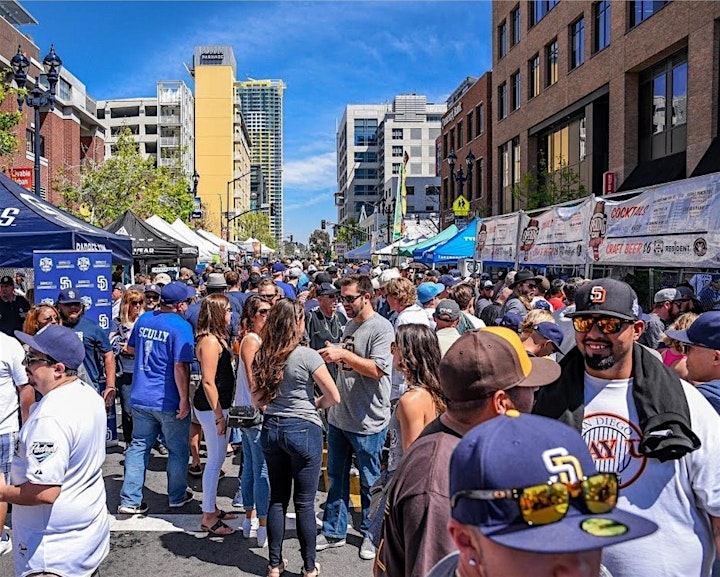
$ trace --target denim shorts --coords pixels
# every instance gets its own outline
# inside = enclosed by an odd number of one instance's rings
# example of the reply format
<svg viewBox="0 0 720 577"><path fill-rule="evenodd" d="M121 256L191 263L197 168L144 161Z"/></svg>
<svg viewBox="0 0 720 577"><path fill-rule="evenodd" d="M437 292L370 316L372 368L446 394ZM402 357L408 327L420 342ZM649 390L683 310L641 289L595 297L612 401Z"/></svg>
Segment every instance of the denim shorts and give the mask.
<svg viewBox="0 0 720 577"><path fill-rule="evenodd" d="M15 443L18 433L16 432L9 433L0 435L0 470L5 476L7 482L7 478L10 472L11 464L15 448Z"/></svg>

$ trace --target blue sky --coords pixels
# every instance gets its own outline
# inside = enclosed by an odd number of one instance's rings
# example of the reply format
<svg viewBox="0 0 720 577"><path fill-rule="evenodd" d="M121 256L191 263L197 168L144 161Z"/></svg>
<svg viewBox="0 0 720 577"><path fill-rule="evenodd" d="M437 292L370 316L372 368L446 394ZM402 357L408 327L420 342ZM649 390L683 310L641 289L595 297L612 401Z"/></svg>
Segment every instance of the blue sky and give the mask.
<svg viewBox="0 0 720 577"><path fill-rule="evenodd" d="M332 194L336 189L335 130L347 104L391 102L395 94L414 93L427 95L429 102L442 103L466 76L479 76L491 67L491 3L442 1L354 2L216 2L210 1L158 2L26 1L21 2L40 24L21 28L36 42L43 57L52 42L67 68L85 84L91 97L101 99L155 95L155 81L180 79L193 86L183 63L190 63L194 46L202 44L230 44L235 52L238 78L282 78L286 84L284 107L284 233L304 242L313 230L320 227L320 219L337 220Z"/></svg>

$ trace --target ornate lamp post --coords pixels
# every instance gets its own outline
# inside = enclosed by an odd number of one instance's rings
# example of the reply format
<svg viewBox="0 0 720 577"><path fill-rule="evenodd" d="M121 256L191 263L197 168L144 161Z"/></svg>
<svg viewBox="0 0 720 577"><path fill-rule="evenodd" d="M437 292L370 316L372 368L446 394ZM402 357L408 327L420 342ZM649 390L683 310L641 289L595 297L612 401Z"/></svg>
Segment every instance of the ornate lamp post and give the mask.
<svg viewBox="0 0 720 577"><path fill-rule="evenodd" d="M18 106L21 111L23 104L34 108L34 193L40 197L40 109L46 107L52 112L55 103L56 89L62 64L61 60L55 52L53 44L50 51L43 60L44 67L49 88L45 91L40 87L39 78L36 78L34 87L23 97L18 97ZM16 55L11 59L10 64L16 84L19 89L24 89L27 81L27 71L30 65L30 60L23 54L20 44Z"/></svg>
<svg viewBox="0 0 720 577"><path fill-rule="evenodd" d="M391 215L393 214L394 210L392 203L383 201L381 205L380 213L386 215L386 241L388 245L391 244Z"/></svg>
<svg viewBox="0 0 720 577"><path fill-rule="evenodd" d="M472 177L472 172L475 161L475 157L471 150L469 151L465 159L467 167L467 175L464 174L461 165L456 172L454 167L457 161L457 156L454 151L451 151L447 157L447 161L450 167L451 172L451 176L457 183L459 192L457 196L463 195L463 188L466 181L471 181Z"/></svg>

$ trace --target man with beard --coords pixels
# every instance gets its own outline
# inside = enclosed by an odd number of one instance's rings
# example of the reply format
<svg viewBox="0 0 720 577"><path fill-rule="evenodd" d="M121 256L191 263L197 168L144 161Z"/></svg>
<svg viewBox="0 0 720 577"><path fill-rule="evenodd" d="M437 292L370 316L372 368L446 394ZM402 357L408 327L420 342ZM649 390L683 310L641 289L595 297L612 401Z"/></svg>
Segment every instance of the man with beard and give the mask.
<svg viewBox="0 0 720 577"><path fill-rule="evenodd" d="M145 286L143 294L144 308L144 312L147 312L155 310L158 307L160 299L160 287L155 284L149 284Z"/></svg>
<svg viewBox="0 0 720 577"><path fill-rule="evenodd" d="M347 322L347 318L337 310L338 295L340 291L332 284L326 282L318 286L316 294L318 305L307 312L305 323L310 347L316 350L325 348L328 342L335 344L340 343L344 327ZM333 378L337 378L338 366L334 363L329 363L328 368Z"/></svg>
<svg viewBox="0 0 720 577"><path fill-rule="evenodd" d="M116 362L110 341L106 333L93 321L84 317L85 308L76 289L65 289L59 293L56 305L62 321L62 325L71 328L79 337L85 348L85 358L83 364L91 384L103 397L107 410L114 403L115 397Z"/></svg>
<svg viewBox="0 0 720 577"><path fill-rule="evenodd" d="M325 363L338 363L337 385L341 395L341 402L328 410L328 429L327 436L328 454L327 467L329 487L323 522L322 534L317 538L317 551L345 545L348 520L350 469L354 453L360 475L360 491L362 510L361 532L363 539L359 553L361 559L372 560L375 556L375 548L369 535L370 489L380 475L380 457L390 416L390 403L392 359L390 348L394 338L393 328L389 321L373 310L371 303L374 288L368 275L354 274L341 279L340 298L350 319L344 328L341 345L328 344L319 351Z"/></svg>
<svg viewBox="0 0 720 577"><path fill-rule="evenodd" d="M577 289L575 312L571 314L577 347L569 352L561 363L562 374L558 380L540 391L534 412L561 420L581 431L597 467L602 471L622 474L618 509L640 514L656 523L660 528L653 536L630 544L622 544L604 551L603 562L614 577L654 577L660 575L710 575L714 554L720 538L720 462L717 458L720 447L720 418L695 387L679 379L675 372L634 341L643 329L636 293L627 283L603 277Z"/></svg>
<svg viewBox="0 0 720 577"><path fill-rule="evenodd" d="M512 313L520 315L524 319L531 307L531 301L535 294L537 286L537 281L534 274L529 269L521 269L514 277L513 282L507 286L512 292L503 305L499 317L503 317L507 313Z"/></svg>
<svg viewBox="0 0 720 577"><path fill-rule="evenodd" d="M15 289L15 281L11 276L7 275L0 278L0 331L14 338L14 330L21 330L26 316L31 307L25 297L16 294Z"/></svg>

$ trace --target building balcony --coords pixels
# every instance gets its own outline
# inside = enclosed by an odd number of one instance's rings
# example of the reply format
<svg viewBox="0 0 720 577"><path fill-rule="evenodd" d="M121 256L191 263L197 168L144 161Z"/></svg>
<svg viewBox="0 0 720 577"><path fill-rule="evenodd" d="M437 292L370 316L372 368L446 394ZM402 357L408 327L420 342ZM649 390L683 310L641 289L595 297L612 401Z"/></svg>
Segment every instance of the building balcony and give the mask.
<svg viewBox="0 0 720 577"><path fill-rule="evenodd" d="M157 159L157 165L160 167L170 167L172 168L180 166L181 162L179 158L161 158L163 157Z"/></svg>
<svg viewBox="0 0 720 577"><path fill-rule="evenodd" d="M170 136L162 136L158 138L160 146L180 146L180 137Z"/></svg>
<svg viewBox="0 0 720 577"><path fill-rule="evenodd" d="M166 116L168 115L162 116L162 114L159 118L159 124L170 125L180 125L181 123L180 116L176 115Z"/></svg>

